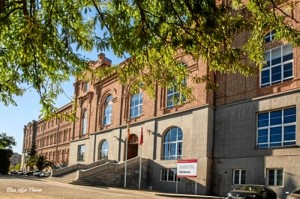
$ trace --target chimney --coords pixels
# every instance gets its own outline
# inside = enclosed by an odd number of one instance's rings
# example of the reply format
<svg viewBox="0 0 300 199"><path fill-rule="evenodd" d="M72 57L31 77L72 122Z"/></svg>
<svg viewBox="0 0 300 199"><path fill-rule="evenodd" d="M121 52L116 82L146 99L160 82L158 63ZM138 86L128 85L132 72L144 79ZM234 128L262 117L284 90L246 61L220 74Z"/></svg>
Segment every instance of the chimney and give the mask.
<svg viewBox="0 0 300 199"><path fill-rule="evenodd" d="M103 66L111 66L112 61L110 59L106 58L104 53L100 53L98 56L98 63L100 67Z"/></svg>

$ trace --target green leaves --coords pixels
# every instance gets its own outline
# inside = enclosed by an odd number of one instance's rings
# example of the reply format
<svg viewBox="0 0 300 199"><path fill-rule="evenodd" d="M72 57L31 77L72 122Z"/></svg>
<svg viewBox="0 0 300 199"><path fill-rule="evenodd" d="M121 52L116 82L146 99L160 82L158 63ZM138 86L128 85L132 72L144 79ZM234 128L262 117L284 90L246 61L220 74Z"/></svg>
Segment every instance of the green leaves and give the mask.
<svg viewBox="0 0 300 199"><path fill-rule="evenodd" d="M96 47L98 51L113 50L116 55L122 57L131 57L129 62L118 67L103 67L98 71L92 71L100 78L110 75L117 74L119 79L122 83L143 82L143 89L153 92L156 85L167 86L175 77L182 79L187 76L197 79L195 82L211 81L210 78L196 76L187 70L178 69L178 63L183 62L184 56L192 56L197 61L206 61L209 72L253 74L264 64L264 36L268 31L276 29L276 41L288 41L294 45L300 45L299 33L291 25L300 23L293 17L297 4L283 0L279 3L286 3L284 7L272 0L251 0L245 5L242 0L222 1L217 4L215 0L190 1L182 0L111 0L93 0L35 1L24 0L20 1L8 1L0 7L0 100L6 104L14 103L14 97L22 95L29 86L35 88L40 95L44 109L42 113L46 115L55 110L54 106L55 98L62 92L60 83L67 80L72 75L78 76L88 69L88 65L76 50L90 50ZM101 27L101 32L94 32L97 26ZM212 83L207 82L207 87L214 87Z"/></svg>
<svg viewBox="0 0 300 199"><path fill-rule="evenodd" d="M15 139L11 136L9 136L5 133L0 133L0 149L7 149L5 148L11 149L13 145L14 147L16 144Z"/></svg>
<svg viewBox="0 0 300 199"><path fill-rule="evenodd" d="M60 83L68 80L70 76L75 75L86 69L87 65L85 60L81 58L76 49L89 50L93 49L93 24L89 21L84 19L81 13L84 7L89 6L86 1L40 1L40 5L35 5L35 1L25 1L12 1L3 8L0 12L0 18L4 20L0 24L0 46L1 50L0 63L0 100L6 104L15 104L13 97L22 95L26 89L33 87L39 93L43 107L42 113L47 114L54 110L55 99L62 91ZM21 5L22 9L14 9L20 7Z"/></svg>

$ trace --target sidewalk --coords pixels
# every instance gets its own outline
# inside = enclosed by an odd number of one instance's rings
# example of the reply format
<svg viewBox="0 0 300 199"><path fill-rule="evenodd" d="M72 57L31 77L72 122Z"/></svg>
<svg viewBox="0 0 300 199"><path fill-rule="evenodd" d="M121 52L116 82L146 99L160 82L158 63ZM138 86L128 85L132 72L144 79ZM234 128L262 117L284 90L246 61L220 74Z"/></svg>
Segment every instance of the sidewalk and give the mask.
<svg viewBox="0 0 300 199"><path fill-rule="evenodd" d="M210 199L224 199L225 197L216 196L212 196L198 195L185 194L181 194L165 193L157 193L154 195L159 196L169 197L180 198L195 198Z"/></svg>

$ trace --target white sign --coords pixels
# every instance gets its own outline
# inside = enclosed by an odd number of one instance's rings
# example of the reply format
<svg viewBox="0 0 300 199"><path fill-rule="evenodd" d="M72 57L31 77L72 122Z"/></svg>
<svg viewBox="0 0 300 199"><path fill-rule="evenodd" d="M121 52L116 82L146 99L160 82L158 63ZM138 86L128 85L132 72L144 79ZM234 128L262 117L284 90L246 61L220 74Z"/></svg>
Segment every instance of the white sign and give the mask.
<svg viewBox="0 0 300 199"><path fill-rule="evenodd" d="M177 177L197 177L197 159L189 159L187 160L177 160Z"/></svg>

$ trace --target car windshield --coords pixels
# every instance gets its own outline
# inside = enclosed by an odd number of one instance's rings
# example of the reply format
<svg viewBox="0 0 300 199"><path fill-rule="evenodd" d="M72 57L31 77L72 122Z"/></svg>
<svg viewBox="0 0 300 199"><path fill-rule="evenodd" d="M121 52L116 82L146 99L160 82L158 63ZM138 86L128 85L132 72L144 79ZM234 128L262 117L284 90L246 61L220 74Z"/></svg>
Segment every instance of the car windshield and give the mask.
<svg viewBox="0 0 300 199"><path fill-rule="evenodd" d="M235 189L236 190L251 191L256 191L257 192L261 191L261 187L257 186L240 186Z"/></svg>

